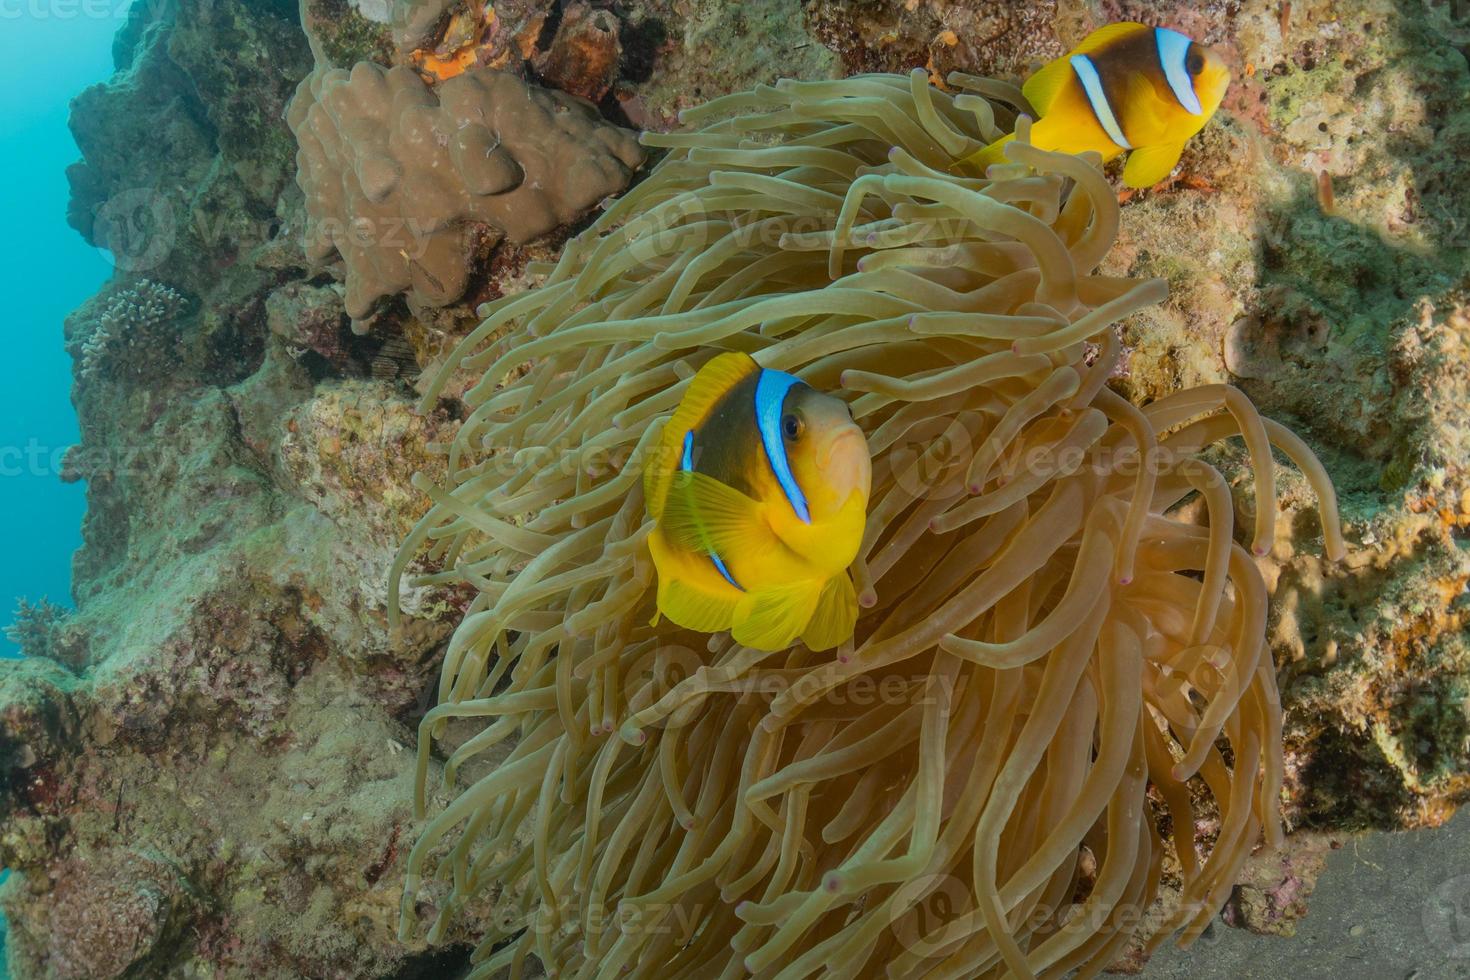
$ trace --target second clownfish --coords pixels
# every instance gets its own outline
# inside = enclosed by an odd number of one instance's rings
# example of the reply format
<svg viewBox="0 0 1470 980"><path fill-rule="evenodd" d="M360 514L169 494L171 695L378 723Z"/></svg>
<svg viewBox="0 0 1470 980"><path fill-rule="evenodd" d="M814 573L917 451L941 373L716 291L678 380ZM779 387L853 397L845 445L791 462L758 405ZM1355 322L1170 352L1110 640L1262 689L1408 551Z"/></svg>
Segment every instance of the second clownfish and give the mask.
<svg viewBox="0 0 1470 980"><path fill-rule="evenodd" d="M869 450L845 403L786 373L762 368L746 353L724 353L710 360L695 376L662 435L656 457L644 474L647 507L656 524L649 541L658 576L658 611L679 626L705 632L731 631L735 641L755 649L780 650L800 638L813 651L833 648L853 635L858 603L847 569L855 558L863 535L871 476Z"/></svg>
<svg viewBox="0 0 1470 980"><path fill-rule="evenodd" d="M1030 128L1030 143L1042 149L1078 153L1090 150L1099 152L1105 161L1128 152L1122 182L1135 189L1150 186L1166 178L1178 162L1186 141L1201 130L1218 108L1231 79L1228 68L1217 53L1172 30L1119 22L1094 31L1074 50L1037 71L1024 83L1022 91L1040 117ZM1006 160L1002 147L1014 138L1008 135L962 162L980 169Z"/></svg>

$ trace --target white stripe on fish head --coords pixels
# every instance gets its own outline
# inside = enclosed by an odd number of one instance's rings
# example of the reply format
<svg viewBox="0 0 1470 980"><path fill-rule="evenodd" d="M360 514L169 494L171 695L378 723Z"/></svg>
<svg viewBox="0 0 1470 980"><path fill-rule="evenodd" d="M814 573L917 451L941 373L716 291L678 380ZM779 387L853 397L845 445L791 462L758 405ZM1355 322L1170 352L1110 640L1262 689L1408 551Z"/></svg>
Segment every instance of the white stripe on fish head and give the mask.
<svg viewBox="0 0 1470 980"><path fill-rule="evenodd" d="M1187 36L1165 28L1155 28L1156 46L1164 74L1175 97L1184 109L1194 115L1201 115L1203 110L1197 94L1194 89L1193 81L1187 65L1188 52L1193 43Z"/></svg>
<svg viewBox="0 0 1470 980"><path fill-rule="evenodd" d="M810 525L811 518L806 499L792 472L782 433L782 420L786 396L793 386L803 383L791 374L763 368L756 387L755 401L756 421L768 461L781 488L799 519Z"/></svg>

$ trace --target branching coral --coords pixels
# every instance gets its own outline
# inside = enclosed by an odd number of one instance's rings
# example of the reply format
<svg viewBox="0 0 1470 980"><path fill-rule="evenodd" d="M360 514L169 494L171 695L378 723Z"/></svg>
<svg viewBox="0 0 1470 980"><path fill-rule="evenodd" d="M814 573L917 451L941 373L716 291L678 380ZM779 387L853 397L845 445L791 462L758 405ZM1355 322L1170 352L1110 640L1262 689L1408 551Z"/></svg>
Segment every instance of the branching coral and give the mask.
<svg viewBox="0 0 1470 980"><path fill-rule="evenodd" d="M1274 541L1274 448L1300 466L1320 496L1326 552L1343 553L1331 485L1307 446L1224 385L1184 391L1139 409L1105 387L1120 354L1114 322L1164 297L1164 284L1096 274L1119 226L1116 201L1095 160L1038 151L1020 139L988 177L954 175L952 164L998 135L1020 93L992 82L955 74L959 96L933 90L922 72L760 87L685 114L696 130L647 138L670 156L568 248L539 289L492 304L429 399L456 369L478 372L444 489L418 479L435 506L407 540L398 570L424 550L449 568L426 580L473 582L481 591L445 654L437 706L420 728L418 806L424 809L431 740L455 717L492 722L449 756L446 781L496 744L513 743L507 758L433 817L409 857L401 934L412 937L418 900L438 899L435 940L463 906L498 886L497 927L480 945L478 977L537 957L554 976L960 977L1095 974L1118 956L1158 894L1166 845L1155 805L1174 829L1182 896L1151 940L1196 938L1222 904L1259 835L1280 842L1281 716L1264 630L1269 599L1250 550L1234 542L1233 499L1221 475L1194 454L1214 441L1242 435L1255 470L1254 552ZM845 388L875 456L868 531L853 571L864 607L854 639L831 656L797 648L770 655L654 622L640 465L693 372L719 350L739 350L826 390ZM1218 810L1218 830L1205 857L1191 839L1202 805ZM1208 524L1186 523L1176 505L1197 495ZM421 890L426 874L449 891ZM525 823L533 846L513 844Z"/></svg>
<svg viewBox="0 0 1470 980"><path fill-rule="evenodd" d="M155 358L162 339L158 329L171 325L189 306L185 296L168 285L148 279L142 279L132 286L113 295L97 317L96 326L80 346L78 373L83 380L91 378L100 372L109 358L132 349L148 351L148 357Z"/></svg>
<svg viewBox="0 0 1470 980"><path fill-rule="evenodd" d="M24 656L49 656L52 649L55 635L68 618L68 611L44 598L34 604L23 598L19 599L12 623L4 629L5 637L18 647Z"/></svg>
<svg viewBox="0 0 1470 980"><path fill-rule="evenodd" d="M365 61L351 70L319 69L301 83L287 118L299 141L299 181L307 198L307 256L317 262L339 252L347 266L346 309L356 323L368 317L380 299L411 289L414 300L441 307L464 296L478 254L506 238L519 244L552 231L623 188L644 157L632 134L602 121L591 106L562 93L536 88L510 75L486 69L467 71L431 90L412 69L402 66L387 70Z"/></svg>

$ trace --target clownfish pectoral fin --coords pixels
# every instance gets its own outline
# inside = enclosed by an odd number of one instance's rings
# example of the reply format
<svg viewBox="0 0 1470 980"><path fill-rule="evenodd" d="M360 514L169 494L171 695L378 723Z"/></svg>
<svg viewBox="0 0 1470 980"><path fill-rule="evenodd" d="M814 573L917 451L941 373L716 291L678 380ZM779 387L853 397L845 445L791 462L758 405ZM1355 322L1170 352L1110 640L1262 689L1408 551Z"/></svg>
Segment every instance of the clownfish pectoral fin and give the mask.
<svg viewBox="0 0 1470 980"><path fill-rule="evenodd" d="M810 650L819 651L830 649L849 639L853 634L858 614L858 603L854 587L848 575L845 571L827 580L821 592L816 609L801 635L803 641Z"/></svg>
<svg viewBox="0 0 1470 980"><path fill-rule="evenodd" d="M740 352L727 352L714 357L698 371L659 438L654 457L646 466L644 474L645 493L648 512L656 519L660 518L674 473L678 471L685 435L703 422L723 395L759 367L750 355Z"/></svg>
<svg viewBox="0 0 1470 980"><path fill-rule="evenodd" d="M749 593L742 597L734 612L733 638L740 644L759 650L779 650L790 646L807 627L817 606L821 588L818 582L807 581Z"/></svg>
<svg viewBox="0 0 1470 980"><path fill-rule="evenodd" d="M748 496L705 474L686 470L675 473L669 488L659 526L673 545L689 552L718 555L727 563L744 555L758 555L780 544L766 519L762 505Z"/></svg>
<svg viewBox="0 0 1470 980"><path fill-rule="evenodd" d="M1151 186L1165 179L1178 163L1184 147L1183 142L1155 145L1134 149L1129 155L1123 171L1122 177L1126 186L1137 189Z"/></svg>
<svg viewBox="0 0 1470 980"><path fill-rule="evenodd" d="M678 626L701 632L717 632L731 627L740 597L732 588L729 595L717 595L677 578L660 578L657 599L658 610Z"/></svg>

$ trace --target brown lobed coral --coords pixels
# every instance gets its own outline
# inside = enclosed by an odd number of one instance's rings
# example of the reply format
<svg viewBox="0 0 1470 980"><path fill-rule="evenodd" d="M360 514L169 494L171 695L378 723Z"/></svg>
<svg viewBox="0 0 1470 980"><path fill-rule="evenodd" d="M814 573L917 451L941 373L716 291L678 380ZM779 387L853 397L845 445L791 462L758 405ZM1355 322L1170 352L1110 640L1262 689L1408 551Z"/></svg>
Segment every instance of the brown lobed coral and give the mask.
<svg viewBox="0 0 1470 980"><path fill-rule="evenodd" d="M308 214L305 248L309 258L319 262L338 252L346 264L346 308L358 330L381 299L406 291L415 303L437 308L464 297L478 259L502 240L521 244L573 221L597 202L623 189L645 157L633 134L602 121L591 106L563 93L536 88L508 74L482 69L465 72L431 90L410 67L387 68L364 62L351 69L319 69L302 81L287 118L299 141L298 166Z"/></svg>

